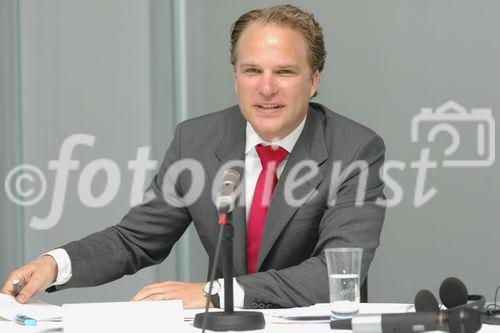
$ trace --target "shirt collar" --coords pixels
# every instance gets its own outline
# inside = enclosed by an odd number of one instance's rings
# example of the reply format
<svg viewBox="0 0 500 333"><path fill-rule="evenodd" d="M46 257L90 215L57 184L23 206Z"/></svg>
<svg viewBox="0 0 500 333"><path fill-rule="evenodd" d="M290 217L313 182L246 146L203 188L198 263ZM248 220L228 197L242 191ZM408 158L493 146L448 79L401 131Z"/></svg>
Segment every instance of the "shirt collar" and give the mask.
<svg viewBox="0 0 500 333"><path fill-rule="evenodd" d="M272 142L268 142L262 139L255 131L249 122L247 120L246 127L246 140L245 155L258 144L269 145L279 145L290 153L295 145L304 127L307 116L307 114L301 123L289 134L285 137L281 139Z"/></svg>

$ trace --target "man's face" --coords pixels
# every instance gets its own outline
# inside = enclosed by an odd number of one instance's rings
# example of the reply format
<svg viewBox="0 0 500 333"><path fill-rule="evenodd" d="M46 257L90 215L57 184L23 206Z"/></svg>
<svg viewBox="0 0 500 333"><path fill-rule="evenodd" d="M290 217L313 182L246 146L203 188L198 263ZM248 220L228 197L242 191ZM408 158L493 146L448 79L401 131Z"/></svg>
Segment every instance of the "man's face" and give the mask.
<svg viewBox="0 0 500 333"><path fill-rule="evenodd" d="M253 22L243 31L237 46L237 57L235 65L235 88L243 115L250 123L260 137L267 141L271 141L283 138L294 130L304 118L307 112L309 99L315 94L319 81L319 72L312 73L308 63L306 45L301 33L290 28L257 22Z"/></svg>

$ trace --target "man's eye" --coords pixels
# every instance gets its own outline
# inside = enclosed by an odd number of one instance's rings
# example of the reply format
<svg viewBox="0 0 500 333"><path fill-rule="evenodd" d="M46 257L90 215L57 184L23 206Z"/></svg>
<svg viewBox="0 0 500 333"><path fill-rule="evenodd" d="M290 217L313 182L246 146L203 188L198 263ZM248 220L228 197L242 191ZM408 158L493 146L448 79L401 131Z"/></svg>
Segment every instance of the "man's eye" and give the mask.
<svg viewBox="0 0 500 333"><path fill-rule="evenodd" d="M260 71L256 68L248 68L244 71L247 73L257 73Z"/></svg>
<svg viewBox="0 0 500 333"><path fill-rule="evenodd" d="M289 75L293 74L293 71L285 69L281 70L280 71L279 69L278 74L283 75Z"/></svg>

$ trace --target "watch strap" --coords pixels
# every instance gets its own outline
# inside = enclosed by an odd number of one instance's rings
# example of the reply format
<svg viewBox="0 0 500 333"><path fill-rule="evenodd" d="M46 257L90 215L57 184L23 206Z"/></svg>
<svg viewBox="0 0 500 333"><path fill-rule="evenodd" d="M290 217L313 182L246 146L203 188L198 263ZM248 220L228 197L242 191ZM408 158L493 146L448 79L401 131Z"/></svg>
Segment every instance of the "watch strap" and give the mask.
<svg viewBox="0 0 500 333"><path fill-rule="evenodd" d="M220 308L220 298L218 292L217 294L208 296L210 301L215 308Z"/></svg>

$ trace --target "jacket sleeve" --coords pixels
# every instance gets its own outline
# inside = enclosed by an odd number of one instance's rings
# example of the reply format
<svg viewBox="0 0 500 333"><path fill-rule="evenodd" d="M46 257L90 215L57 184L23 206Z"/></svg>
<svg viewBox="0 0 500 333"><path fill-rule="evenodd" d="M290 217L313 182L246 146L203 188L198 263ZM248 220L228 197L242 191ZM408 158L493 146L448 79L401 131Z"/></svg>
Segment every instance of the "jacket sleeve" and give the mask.
<svg viewBox="0 0 500 333"><path fill-rule="evenodd" d="M57 290L74 287L85 287L99 285L118 279L125 275L130 275L145 267L159 263L167 257L175 243L190 224L191 218L187 208L167 197L167 193L181 194L182 190L174 179L170 179L166 171L176 166L181 158L181 126L177 126L174 139L166 154L158 172L153 179L144 196L144 202L130 209L120 223L90 235L80 240L71 242L61 247L68 253L71 260L72 268L72 277L66 284L53 288Z"/></svg>

